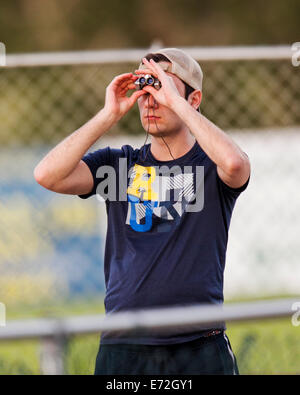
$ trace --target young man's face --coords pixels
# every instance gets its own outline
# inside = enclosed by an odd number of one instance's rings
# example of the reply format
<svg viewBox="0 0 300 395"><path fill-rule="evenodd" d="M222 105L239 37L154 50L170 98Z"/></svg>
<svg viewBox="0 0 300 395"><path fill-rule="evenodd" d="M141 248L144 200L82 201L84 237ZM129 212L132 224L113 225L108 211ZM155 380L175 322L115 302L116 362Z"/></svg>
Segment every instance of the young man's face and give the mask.
<svg viewBox="0 0 300 395"><path fill-rule="evenodd" d="M165 106L160 104L155 101L153 95L145 94L138 99L138 105L140 113L140 117L143 128L150 134L154 136L166 136L178 133L185 125L179 117L171 110ZM167 73L173 80L178 90L179 94L183 97L185 97L185 87L183 82L175 75L168 72Z"/></svg>

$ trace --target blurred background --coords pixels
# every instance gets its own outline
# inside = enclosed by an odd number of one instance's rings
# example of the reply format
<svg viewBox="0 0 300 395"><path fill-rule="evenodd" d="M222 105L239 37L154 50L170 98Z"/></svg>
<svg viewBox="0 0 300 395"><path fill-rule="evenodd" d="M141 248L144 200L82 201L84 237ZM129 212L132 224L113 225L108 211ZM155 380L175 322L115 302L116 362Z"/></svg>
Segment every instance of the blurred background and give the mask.
<svg viewBox="0 0 300 395"><path fill-rule="evenodd" d="M2 0L0 7L0 42L5 44L8 57L17 54L47 54L49 59L55 58L55 52L84 51L142 49L141 54L160 47L226 48L226 56L215 59L198 59L204 72L202 113L234 138L249 156L252 164L252 175L248 190L238 198L230 230L225 277L225 298L227 302L293 296L299 296L300 274L300 172L298 164L300 156L300 67L293 66L290 56L259 57L261 46L291 46L300 40L299 27L300 2L296 0L246 1L153 0L149 2L112 0L108 1L97 0ZM102 313L104 292L103 257L106 228L105 207L94 198L83 201L76 197L55 194L41 188L33 178L33 168L51 148L93 116L103 105L105 89L115 75L135 70L138 61L122 61L122 52L118 52L118 61L101 61L83 65L75 61L60 65L24 66L19 56L12 67L0 67L0 299L6 306L7 320L16 319ZM299 330L286 319L265 322L236 324L227 329L243 373L300 373ZM39 341L2 342L0 349L0 374L40 374ZM71 339L66 357L69 374L92 374L98 344L98 334ZM127 143L139 148L144 143L144 133L139 121L138 111L135 107L123 120L90 150L106 146L118 147ZM250 59L235 56L235 46L258 47Z"/></svg>

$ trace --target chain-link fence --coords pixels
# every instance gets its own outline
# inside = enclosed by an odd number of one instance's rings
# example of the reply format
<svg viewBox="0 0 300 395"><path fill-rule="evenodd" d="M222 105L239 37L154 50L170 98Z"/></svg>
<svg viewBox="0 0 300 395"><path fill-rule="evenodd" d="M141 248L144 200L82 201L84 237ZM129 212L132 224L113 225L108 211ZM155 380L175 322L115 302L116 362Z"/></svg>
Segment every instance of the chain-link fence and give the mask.
<svg viewBox="0 0 300 395"><path fill-rule="evenodd" d="M89 296L103 292L102 262L103 258L103 240L105 236L105 214L93 199L83 202L75 197L56 195L40 187L33 179L33 168L48 150L92 117L103 105L105 89L115 75L135 70L137 63L121 63L102 63L104 64L0 68L0 125L1 223L0 254L1 269L0 299L7 304L18 302L26 303L77 295ZM300 121L300 68L294 67L288 59L231 60L200 61L204 73L202 113L233 136L250 157L252 165L251 183L246 193L241 196L233 216L228 253L228 266L225 287L229 296L241 296L249 291L256 295L297 292L300 249L298 241L300 212L298 195L300 190L298 162L300 147L299 129ZM118 147L128 142L136 146L142 145L144 134L139 119L138 111L136 106L125 118L96 145Z"/></svg>
<svg viewBox="0 0 300 395"><path fill-rule="evenodd" d="M75 197L60 195L44 190L33 180L33 169L46 152L92 117L103 106L105 89L114 76L129 71L134 71L138 63L138 62L110 62L95 64L0 68L0 225L0 301L6 304L8 316L39 316L59 314L66 310L70 313L102 311L104 289L103 256L106 227L105 207L94 198L83 202ZM204 72L202 111L204 115L233 136L250 158L252 167L251 183L238 200L231 223L225 275L225 295L227 299L288 294L299 294L300 276L299 262L300 252L300 172L298 164L300 153L300 67L293 67L290 59L231 59L199 61ZM136 106L92 149L109 145L116 148L124 144L143 145L144 133L140 124L138 111ZM260 338L245 330L244 337L240 339L240 354L245 357L249 346L261 342ZM252 361L254 369L259 365ZM251 363L245 358L243 363Z"/></svg>
<svg viewBox="0 0 300 395"><path fill-rule="evenodd" d="M55 144L85 122L103 106L105 89L115 75L136 70L137 63L116 63L96 65L9 68L0 70L1 105L0 109L1 129L0 138L1 146L16 145L30 147L43 144ZM289 58L285 60L253 60L200 62L204 72L202 112L211 120L225 130L238 129L253 129L294 126L300 123L299 105L300 93L299 68L293 66ZM114 135L121 134L138 135L142 132L136 107L112 130Z"/></svg>

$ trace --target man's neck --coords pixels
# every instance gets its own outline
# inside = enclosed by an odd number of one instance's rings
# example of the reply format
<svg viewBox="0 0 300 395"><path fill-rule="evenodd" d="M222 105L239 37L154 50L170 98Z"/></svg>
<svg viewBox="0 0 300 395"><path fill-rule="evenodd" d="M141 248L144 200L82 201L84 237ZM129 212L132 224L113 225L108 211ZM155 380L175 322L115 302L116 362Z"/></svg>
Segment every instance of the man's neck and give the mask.
<svg viewBox="0 0 300 395"><path fill-rule="evenodd" d="M179 135L174 137L172 136L167 136L162 138L160 137L152 136L151 147L151 152L153 156L156 160L163 161L168 161L173 159L177 159L185 155L194 145L196 140L193 135L189 132L184 135L185 136Z"/></svg>

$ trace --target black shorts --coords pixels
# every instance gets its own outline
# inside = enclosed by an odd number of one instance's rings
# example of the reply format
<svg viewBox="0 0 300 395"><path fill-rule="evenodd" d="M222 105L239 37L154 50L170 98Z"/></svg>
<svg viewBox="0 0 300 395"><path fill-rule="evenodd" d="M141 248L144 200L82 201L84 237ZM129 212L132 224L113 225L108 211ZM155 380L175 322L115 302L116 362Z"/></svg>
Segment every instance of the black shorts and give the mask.
<svg viewBox="0 0 300 395"><path fill-rule="evenodd" d="M238 374L238 367L228 339L225 333L221 332L220 334L200 338L196 340L184 343L160 346L152 345L104 344L100 345L99 351L96 360L95 375L197 375L204 374L227 375L234 375Z"/></svg>

